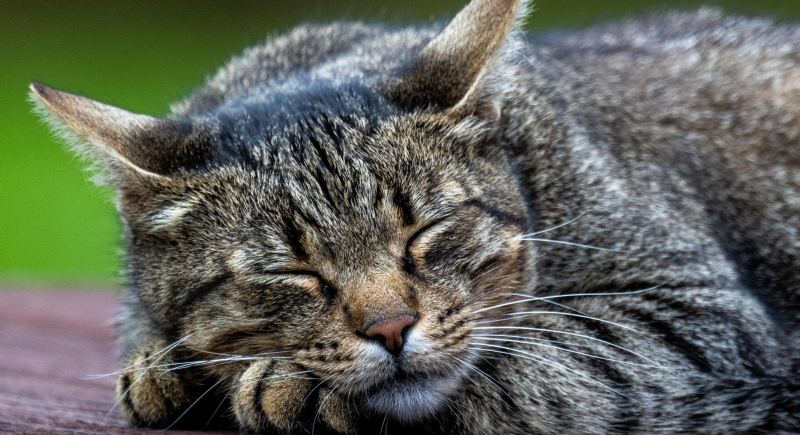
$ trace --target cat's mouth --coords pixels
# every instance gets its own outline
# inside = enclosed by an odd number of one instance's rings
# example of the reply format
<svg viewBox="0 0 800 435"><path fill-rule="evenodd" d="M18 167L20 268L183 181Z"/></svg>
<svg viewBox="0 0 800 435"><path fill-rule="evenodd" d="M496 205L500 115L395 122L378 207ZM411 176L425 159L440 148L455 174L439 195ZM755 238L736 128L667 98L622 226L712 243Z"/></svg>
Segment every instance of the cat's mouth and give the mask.
<svg viewBox="0 0 800 435"><path fill-rule="evenodd" d="M367 395L376 393L382 390L393 388L399 385L412 384L418 384L423 381L431 378L430 374L408 372L400 367L394 375L368 389L366 393Z"/></svg>
<svg viewBox="0 0 800 435"><path fill-rule="evenodd" d="M456 377L432 373L409 372L399 368L394 375L368 389L362 396L362 401L365 407L379 414L387 414L401 421L410 422L418 420L434 413L457 387Z"/></svg>

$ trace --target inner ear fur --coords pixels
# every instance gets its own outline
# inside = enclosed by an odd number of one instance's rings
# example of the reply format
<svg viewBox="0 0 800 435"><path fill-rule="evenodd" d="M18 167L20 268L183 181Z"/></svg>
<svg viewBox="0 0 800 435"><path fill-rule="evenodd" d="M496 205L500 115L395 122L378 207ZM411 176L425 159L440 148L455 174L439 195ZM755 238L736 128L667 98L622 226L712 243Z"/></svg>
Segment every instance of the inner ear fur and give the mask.
<svg viewBox="0 0 800 435"><path fill-rule="evenodd" d="M34 100L58 119L49 121L57 127L65 126L89 144L89 149L78 150L97 158L102 158L112 172L128 169L146 177L164 177L204 161L206 157L196 128L191 122L153 117L134 113L80 96L57 90L34 81L30 86Z"/></svg>
<svg viewBox="0 0 800 435"><path fill-rule="evenodd" d="M482 102L472 98L487 68L497 55L515 24L517 16L523 9L520 0L473 0L459 12L443 31L426 46L418 56L403 66L389 87L389 94L396 102L409 107L430 107L456 114L470 115L477 110L480 115L492 115L496 113L491 102Z"/></svg>

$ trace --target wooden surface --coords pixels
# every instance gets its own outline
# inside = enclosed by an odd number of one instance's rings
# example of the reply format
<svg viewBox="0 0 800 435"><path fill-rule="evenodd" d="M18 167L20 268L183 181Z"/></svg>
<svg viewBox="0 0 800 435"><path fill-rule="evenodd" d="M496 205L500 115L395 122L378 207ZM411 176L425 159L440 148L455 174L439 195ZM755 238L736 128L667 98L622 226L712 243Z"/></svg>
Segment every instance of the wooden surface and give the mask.
<svg viewBox="0 0 800 435"><path fill-rule="evenodd" d="M201 432L136 429L128 427L114 407L115 402L114 393L115 376L95 377L118 370L120 365L116 357L113 322L118 308L117 296L110 293L92 292L30 292L0 291L0 434L179 434L183 435L221 433L231 434L237 432Z"/></svg>

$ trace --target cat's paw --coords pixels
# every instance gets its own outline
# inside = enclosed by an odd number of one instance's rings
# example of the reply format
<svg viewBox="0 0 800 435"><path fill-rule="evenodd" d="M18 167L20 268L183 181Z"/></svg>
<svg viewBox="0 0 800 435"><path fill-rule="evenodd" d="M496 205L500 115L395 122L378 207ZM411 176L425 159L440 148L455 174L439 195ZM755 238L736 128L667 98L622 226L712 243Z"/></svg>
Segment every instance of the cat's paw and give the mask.
<svg viewBox="0 0 800 435"><path fill-rule="evenodd" d="M352 413L342 397L330 389L321 387L315 388L315 383L298 365L287 361L266 359L254 363L245 371L232 398L234 411L243 430L259 433L277 429L283 432L290 432L305 429L309 431L331 431L339 433L352 433L355 427Z"/></svg>
<svg viewBox="0 0 800 435"><path fill-rule="evenodd" d="M163 427L172 424L175 418L192 403L193 396L189 390L189 385L177 371L166 371L174 361L169 354L162 355L158 353L167 347L165 343L155 342L138 350L128 362L118 379L116 389L118 404L122 414L134 426Z"/></svg>

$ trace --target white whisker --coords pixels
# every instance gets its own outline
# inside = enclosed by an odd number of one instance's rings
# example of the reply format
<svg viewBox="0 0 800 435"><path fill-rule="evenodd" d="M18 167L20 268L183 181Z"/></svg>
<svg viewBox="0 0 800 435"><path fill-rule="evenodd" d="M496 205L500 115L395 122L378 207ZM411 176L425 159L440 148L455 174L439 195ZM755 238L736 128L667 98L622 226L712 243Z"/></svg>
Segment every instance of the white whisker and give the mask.
<svg viewBox="0 0 800 435"><path fill-rule="evenodd" d="M153 358L159 357L162 353L167 352L167 353L174 349L177 346L192 336L194 334L189 334L183 338L167 346L161 350L142 360L132 365L111 373L99 375L92 375L87 377L87 379L97 379L99 378L117 375L131 371L140 370L136 367Z"/></svg>
<svg viewBox="0 0 800 435"><path fill-rule="evenodd" d="M599 385L608 390L627 398L632 401L637 403L639 402L614 389L592 378L582 374L568 367L546 358L527 352L502 346L487 344L479 344L479 346L485 346L512 351L510 352L504 352L493 349L479 348L474 349L492 352L500 353L540 362L564 370L592 383Z"/></svg>
<svg viewBox="0 0 800 435"><path fill-rule="evenodd" d="M203 429L206 429L219 411L222 406L226 401L229 396L229 394L227 394L221 399L220 403L212 414L211 416L205 425L204 425Z"/></svg>
<svg viewBox="0 0 800 435"><path fill-rule="evenodd" d="M194 334L190 334L185 337L177 341L151 356L129 367L134 367L145 361L150 359L156 355L160 354L160 356L137 377L131 384L120 396L116 401L105 417L103 421L107 419L113 411L130 391L142 378L150 369L154 365L175 348L193 335Z"/></svg>
<svg viewBox="0 0 800 435"><path fill-rule="evenodd" d="M536 238L519 238L519 240L527 241L542 242L560 244L568 245L578 247L610 252L627 252L615 249L603 248L590 245L587 245L570 242L557 240Z"/></svg>
<svg viewBox="0 0 800 435"><path fill-rule="evenodd" d="M513 399L508 393L506 389L502 386L493 378L475 366L471 364L456 357L452 357L474 371L496 386L501 392L513 400Z"/></svg>
<svg viewBox="0 0 800 435"><path fill-rule="evenodd" d="M554 311L527 311L523 312L518 312L511 314L515 317L501 319L482 321L476 322L476 324L482 324L503 321L536 315L550 314L567 316L587 319L609 324L628 330L639 333L642 333L632 328L618 323L597 318L596 317L579 314Z"/></svg>
<svg viewBox="0 0 800 435"><path fill-rule="evenodd" d="M335 391L338 387L339 386L337 386L332 389L331 390L329 394L325 397L320 405L314 418L312 422L312 426L311 433L313 435L316 422L319 417L319 415L327 401L330 397Z"/></svg>
<svg viewBox="0 0 800 435"><path fill-rule="evenodd" d="M506 338L497 338L487 334L473 335L480 340L510 342L524 344L529 344L544 347L555 349L588 357L598 359L624 364L642 367L655 368L663 368L656 365L641 364L601 356L582 352L574 350L546 344L522 340Z"/></svg>
<svg viewBox="0 0 800 435"><path fill-rule="evenodd" d="M661 286L659 285L647 289L625 292L593 293L568 294L545 296L533 296L524 294L512 293L507 293L507 295L526 298L521 300L507 302L493 306L474 311L473 314L489 310L516 304L523 303L541 301L545 301L555 299L571 297L605 296L631 295L651 291Z"/></svg>
<svg viewBox="0 0 800 435"><path fill-rule="evenodd" d="M532 233L526 234L518 237L522 237L522 238L534 236L541 234L558 229L559 228L566 226L576 221L582 217L587 213L583 212L577 217L565 223L543 230Z"/></svg>
<svg viewBox="0 0 800 435"><path fill-rule="evenodd" d="M250 383L263 381L281 378L288 377L295 377L295 375L307 373L311 372L311 370L304 370L306 371L301 371L284 374L274 375L245 382L239 385L245 385Z"/></svg>
<svg viewBox="0 0 800 435"><path fill-rule="evenodd" d="M616 344L594 337L582 334L572 332L548 329L544 328L524 327L502 326L495 326L493 327L477 327L474 329L501 329L522 330L555 333L578 337L602 343L632 354L653 364L658 365L658 363L638 353Z"/></svg>
<svg viewBox="0 0 800 435"><path fill-rule="evenodd" d="M301 404L301 408L302 408L307 400L314 391L318 388L325 382L337 374L335 373L320 381L311 391L309 391L304 399L303 403Z"/></svg>
<svg viewBox="0 0 800 435"><path fill-rule="evenodd" d="M218 381L208 389L193 402L174 422L167 427L161 431L165 431L169 429L173 426L201 400L205 395L222 382L228 377L226 376Z"/></svg>

